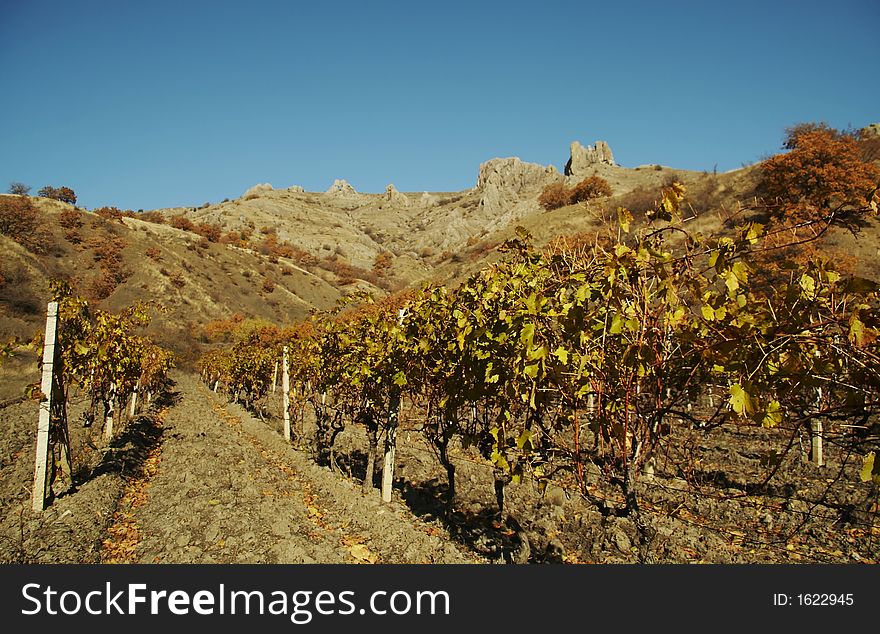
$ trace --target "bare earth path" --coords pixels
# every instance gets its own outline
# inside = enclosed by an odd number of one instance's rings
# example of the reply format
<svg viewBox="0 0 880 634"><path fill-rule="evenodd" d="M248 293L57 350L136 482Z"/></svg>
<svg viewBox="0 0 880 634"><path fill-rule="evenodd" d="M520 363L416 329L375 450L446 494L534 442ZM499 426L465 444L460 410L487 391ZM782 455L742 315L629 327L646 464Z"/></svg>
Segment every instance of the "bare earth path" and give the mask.
<svg viewBox="0 0 880 634"><path fill-rule="evenodd" d="M142 478L128 482L106 539L101 560L138 563L461 563L481 561L473 554L460 550L439 525L422 522L401 503L381 504L377 491L367 497L360 493L360 483L335 476L286 444L283 439L241 408L212 393L190 375L176 375L180 400L167 411L161 422L163 440L148 456Z"/></svg>

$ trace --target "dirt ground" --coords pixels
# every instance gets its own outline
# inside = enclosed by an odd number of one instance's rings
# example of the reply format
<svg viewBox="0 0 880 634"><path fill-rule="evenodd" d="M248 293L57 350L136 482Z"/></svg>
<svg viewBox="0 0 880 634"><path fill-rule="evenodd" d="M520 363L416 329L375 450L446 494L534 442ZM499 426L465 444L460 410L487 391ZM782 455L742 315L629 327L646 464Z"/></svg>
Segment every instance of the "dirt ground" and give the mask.
<svg viewBox="0 0 880 634"><path fill-rule="evenodd" d="M77 488L59 494L41 515L29 510L37 409L35 401L15 402L0 408L0 562L263 563L489 563L519 562L618 563L639 561L640 538L648 561L676 563L817 562L876 562L880 554L880 524L876 516L876 489L859 481L856 460L841 447L828 446L828 465L818 469L797 450L790 451L772 480L762 487L772 450L785 440L776 431L732 428L713 430L680 428L643 481L640 498L646 532L640 534L631 518L604 514L566 481L542 494L532 482L507 486L505 520L498 519L491 467L468 452L456 451L458 498L452 517L444 516L445 474L430 450L405 417L399 437L394 501L382 505L377 487L363 495L366 439L362 429L349 427L336 439L337 469L316 465L307 445L291 446L280 437L281 416L256 417L211 391L191 375L177 371L174 387L129 422L107 449L100 444L100 429L82 427L82 405L74 397L70 415ZM0 372L0 401L7 403L22 385L20 369L13 365ZM590 490L597 495L614 495L600 486L599 472L587 472ZM279 393L267 400L266 412L280 411Z"/></svg>

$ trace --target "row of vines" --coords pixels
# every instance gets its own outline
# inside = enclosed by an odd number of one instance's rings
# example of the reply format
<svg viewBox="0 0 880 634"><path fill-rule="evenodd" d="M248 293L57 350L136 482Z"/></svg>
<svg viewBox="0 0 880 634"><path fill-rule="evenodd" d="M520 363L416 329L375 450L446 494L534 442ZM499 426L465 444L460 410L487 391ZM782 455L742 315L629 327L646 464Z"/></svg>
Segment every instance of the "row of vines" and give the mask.
<svg viewBox="0 0 880 634"><path fill-rule="evenodd" d="M681 216L685 188L676 183L663 190L658 206L638 230L629 211L620 208L614 230L587 245L559 240L543 251L533 247L524 229L502 247L505 256L453 290L439 285L377 301L367 297L288 329L255 331L231 347L211 351L199 362L203 380L252 406L257 405L273 385L283 347L291 356L289 412L299 421L308 409L314 414L318 459L332 463L334 440L346 424L357 423L367 428L369 462L364 487L370 486L379 437L392 444L402 399L420 414L420 429L448 475L447 506L454 508L457 488L451 447L472 448L494 467L498 505L503 508L505 485L530 476L541 486L556 479L569 481L604 512L640 519L638 480L677 425L698 426L706 431L730 424L785 430L785 451L806 437L818 464L823 441L847 443L864 480L880 481L880 465L873 461L877 440L867 433L880 404L880 288L875 282L836 271L833 263L819 257L790 259L792 245L806 235L813 239L845 213L839 208L810 223L770 230L757 221L746 221L723 237L704 237L687 231ZM619 495L613 498L597 496L584 475L589 464ZM874 201L865 208L845 210L848 215L876 213ZM716 396L709 409L701 405L712 392Z"/></svg>
<svg viewBox="0 0 880 634"><path fill-rule="evenodd" d="M91 429L101 428L100 442L108 446L121 431L125 422L136 414L140 398L148 401L167 387L169 372L173 366L173 354L139 333L150 323L150 311L161 307L143 303L136 304L118 313L92 309L87 300L75 295L66 283L54 282L52 290L57 306L57 333L55 337L55 353L52 361L51 408L49 426L49 457L45 489L35 482L35 507L42 507L44 497L36 492L50 489L59 471L68 481L68 486L74 486L68 426L68 408L73 398L86 403L82 424ZM42 386L34 385L29 390L39 392Z"/></svg>

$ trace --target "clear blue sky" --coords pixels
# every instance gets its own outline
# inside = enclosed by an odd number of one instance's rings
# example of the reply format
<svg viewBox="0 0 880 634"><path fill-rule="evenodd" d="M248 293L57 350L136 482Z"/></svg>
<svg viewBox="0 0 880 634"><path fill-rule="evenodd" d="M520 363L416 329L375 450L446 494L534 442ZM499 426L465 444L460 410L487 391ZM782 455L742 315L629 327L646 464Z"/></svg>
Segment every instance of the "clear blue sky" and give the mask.
<svg viewBox="0 0 880 634"><path fill-rule="evenodd" d="M300 2L0 0L0 68L3 84L0 105L0 189L12 182L72 187L85 207L108 205L134 209L197 204L238 196L258 181L322 191L336 178L346 178L358 191L379 192L392 181L402 191L453 191L474 186L480 162L501 155L563 167L571 140L607 140L620 164L658 163L696 170L730 170L778 151L785 126L821 119L838 128L880 121L879 42L880 4L877 0L795 1L630 1L368 2Z"/></svg>

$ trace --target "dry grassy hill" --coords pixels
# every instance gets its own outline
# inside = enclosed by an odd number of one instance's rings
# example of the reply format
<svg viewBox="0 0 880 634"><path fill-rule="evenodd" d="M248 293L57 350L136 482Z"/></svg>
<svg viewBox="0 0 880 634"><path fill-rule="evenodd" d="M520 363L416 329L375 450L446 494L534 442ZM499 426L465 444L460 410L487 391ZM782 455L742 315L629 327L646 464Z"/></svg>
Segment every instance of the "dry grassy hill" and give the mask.
<svg viewBox="0 0 880 634"><path fill-rule="evenodd" d="M633 210L637 221L653 206L661 188L675 180L686 184L690 229L710 234L745 219L741 209L753 199L760 173L757 165L721 174L677 170L657 164L630 168L615 165L605 144L606 156L573 143L572 162L577 148L589 154L580 157L576 172L564 177L553 168L511 158L490 160L480 166L474 188L459 192L400 193L390 185L385 194L361 194L339 180L326 192L304 192L298 187L275 189L268 185L256 186L239 198L196 208L162 209L142 216L113 218L42 198L30 198L45 233L41 249L27 249L3 234L0 241L6 255L0 263L0 335L29 337L39 328L49 295L49 279L69 279L81 293L112 310L142 299L158 300L169 310L150 327L159 341L194 356L201 324L239 314L285 324L304 318L311 309L329 309L342 297L358 289L381 295L430 280L453 284L497 256L495 247L514 234L515 226L525 226L540 246L560 236L597 233L620 205ZM822 246L835 259L848 261L863 275L880 278L877 226L871 223L858 236L836 229ZM538 205L538 196L549 183L564 183L569 187L586 176L605 178L614 192L610 198L567 206L547 212ZM196 225L203 224L235 239L217 239L154 222L160 214L167 222L177 215ZM287 250L266 247L269 239Z"/></svg>

